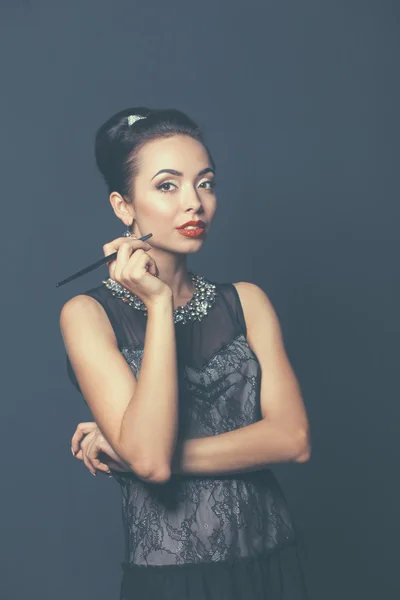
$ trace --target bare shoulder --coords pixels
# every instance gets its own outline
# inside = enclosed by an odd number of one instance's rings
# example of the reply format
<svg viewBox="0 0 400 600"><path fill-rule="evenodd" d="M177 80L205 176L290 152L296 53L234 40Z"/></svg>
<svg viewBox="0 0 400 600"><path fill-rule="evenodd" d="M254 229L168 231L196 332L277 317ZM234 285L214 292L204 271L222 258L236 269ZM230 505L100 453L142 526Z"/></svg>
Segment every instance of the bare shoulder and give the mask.
<svg viewBox="0 0 400 600"><path fill-rule="evenodd" d="M278 334L280 338L280 326L276 312L268 296L263 289L254 283L244 281L233 283L238 293L241 303L246 323L248 342L254 341L260 335L266 332L266 328Z"/></svg>
<svg viewBox="0 0 400 600"><path fill-rule="evenodd" d="M270 314L270 318L275 318L276 314L273 306L269 298L263 289L254 283L241 281L243 282L239 282L233 283L239 295L244 313L247 321L257 320L258 313L261 311L265 314Z"/></svg>
<svg viewBox="0 0 400 600"><path fill-rule="evenodd" d="M269 301L267 296L263 289L254 283L242 281L233 283L237 290L241 298L243 297L246 301L253 300L255 299L257 302L257 298L265 297Z"/></svg>
<svg viewBox="0 0 400 600"><path fill-rule="evenodd" d="M73 297L66 302L62 307L60 315L60 323L63 325L67 324L71 319L81 319L87 314L96 315L100 315L104 310L100 303L90 296L84 294L80 294Z"/></svg>
<svg viewBox="0 0 400 600"><path fill-rule="evenodd" d="M107 315L103 307L97 300L90 296L85 294L80 294L68 300L62 307L60 314L60 325L62 333L66 335L69 330L74 329L79 329L86 326L92 326L98 333L103 334L107 337L114 343L116 343L116 339L114 331Z"/></svg>
<svg viewBox="0 0 400 600"><path fill-rule="evenodd" d="M93 307L93 310L98 310L97 306L102 308L99 302L92 297L86 294L79 294L66 301L61 310L61 314L65 314L77 309L78 310L85 309L85 307L91 309L88 307Z"/></svg>

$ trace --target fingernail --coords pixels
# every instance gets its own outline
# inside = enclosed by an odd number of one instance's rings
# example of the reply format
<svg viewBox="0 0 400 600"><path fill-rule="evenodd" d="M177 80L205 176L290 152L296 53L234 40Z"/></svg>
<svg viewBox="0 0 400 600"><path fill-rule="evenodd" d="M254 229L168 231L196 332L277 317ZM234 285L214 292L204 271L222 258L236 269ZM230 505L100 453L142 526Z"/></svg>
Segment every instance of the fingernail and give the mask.
<svg viewBox="0 0 400 600"><path fill-rule="evenodd" d="M74 457L75 455L75 454L71 446L71 451L73 455Z"/></svg>
<svg viewBox="0 0 400 600"><path fill-rule="evenodd" d="M97 475L97 474L90 471L91 474L95 476Z"/></svg>

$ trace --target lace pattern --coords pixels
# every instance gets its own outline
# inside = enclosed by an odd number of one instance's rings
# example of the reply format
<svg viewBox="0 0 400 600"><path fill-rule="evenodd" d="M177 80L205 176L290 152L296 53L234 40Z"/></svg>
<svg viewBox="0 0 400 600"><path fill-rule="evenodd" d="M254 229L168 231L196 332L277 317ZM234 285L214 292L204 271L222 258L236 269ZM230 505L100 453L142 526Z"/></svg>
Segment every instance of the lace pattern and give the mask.
<svg viewBox="0 0 400 600"><path fill-rule="evenodd" d="M292 541L294 537L293 524L282 492L272 472L267 470L226 477L190 477L175 475L164 485L145 483L133 474L113 473L121 485L123 517L126 543L125 562L137 565L180 565L189 563L227 561L254 556L262 552L268 552ZM217 351L200 370L183 365L179 378L180 410L180 438L189 438L216 435L254 423L261 418L259 401L260 365L242 333ZM143 347L121 349L135 376L139 376L143 352Z"/></svg>
<svg viewBox="0 0 400 600"><path fill-rule="evenodd" d="M125 562L145 566L165 565L227 561L253 557L261 553L270 552L294 540L293 524L280 488L271 471L265 470L248 474L242 478L197 478L174 476L165 484L161 486L144 482L130 474L114 474L121 484L123 516L125 535Z"/></svg>
<svg viewBox="0 0 400 600"><path fill-rule="evenodd" d="M295 541L295 531L283 493L271 469L236 475L231 474L215 477L194 477L175 475L165 484L150 484L141 480L132 473L113 472L113 476L120 483L122 494L122 511L125 535L125 565L130 567L198 565L202 563L210 568L218 563L225 565L247 558L252 559L266 552L273 552ZM179 436L181 440L216 435L246 426L261 419L260 398L261 369L258 360L246 340L246 325L238 294L233 284L218 284L218 299L201 323L195 322L176 327L178 362L179 394ZM130 367L135 377L139 378L143 356L146 322L142 315L111 295L107 288L100 286L85 292L97 300L104 308L114 329L120 350ZM80 387L67 356L68 375L78 391Z"/></svg>
<svg viewBox="0 0 400 600"><path fill-rule="evenodd" d="M233 340L224 346L200 369L183 365L179 379L179 434L181 438L205 437L231 431L262 419L259 403L260 368L257 358L249 346L245 336L241 333ZM136 349L123 347L121 351L131 368L136 378L138 379L143 355L143 346Z"/></svg>

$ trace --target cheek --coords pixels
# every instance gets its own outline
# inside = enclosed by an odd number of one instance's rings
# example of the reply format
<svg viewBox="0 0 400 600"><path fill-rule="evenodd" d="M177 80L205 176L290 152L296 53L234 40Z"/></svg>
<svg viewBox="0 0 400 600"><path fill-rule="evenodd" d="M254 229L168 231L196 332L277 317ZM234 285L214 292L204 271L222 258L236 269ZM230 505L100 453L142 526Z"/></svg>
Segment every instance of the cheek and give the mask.
<svg viewBox="0 0 400 600"><path fill-rule="evenodd" d="M211 212L213 216L214 215L217 209L217 204L215 198L214 201L211 205L210 212Z"/></svg>
<svg viewBox="0 0 400 600"><path fill-rule="evenodd" d="M147 194L141 203L140 211L142 216L146 219L150 219L155 222L162 224L163 220L167 220L175 217L177 209L177 204L175 200L166 193L162 196L162 192L157 191L156 193Z"/></svg>

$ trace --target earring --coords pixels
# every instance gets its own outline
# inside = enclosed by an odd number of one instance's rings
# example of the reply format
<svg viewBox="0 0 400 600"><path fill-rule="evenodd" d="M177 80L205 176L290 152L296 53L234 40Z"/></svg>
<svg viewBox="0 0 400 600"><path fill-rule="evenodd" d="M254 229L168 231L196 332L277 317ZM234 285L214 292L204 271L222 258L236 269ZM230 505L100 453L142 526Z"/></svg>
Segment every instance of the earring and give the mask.
<svg viewBox="0 0 400 600"><path fill-rule="evenodd" d="M128 228L123 234L122 233L123 237L133 237L133 232L132 234L133 228L133 221L130 227L129 225Z"/></svg>

